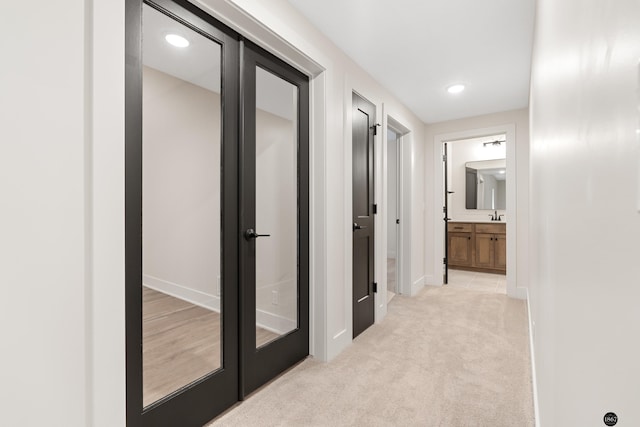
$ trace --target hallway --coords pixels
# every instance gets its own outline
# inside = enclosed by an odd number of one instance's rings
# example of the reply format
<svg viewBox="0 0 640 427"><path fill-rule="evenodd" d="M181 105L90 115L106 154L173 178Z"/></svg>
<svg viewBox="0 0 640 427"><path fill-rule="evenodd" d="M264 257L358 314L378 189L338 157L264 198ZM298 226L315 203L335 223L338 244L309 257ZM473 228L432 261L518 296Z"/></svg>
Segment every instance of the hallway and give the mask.
<svg viewBox="0 0 640 427"><path fill-rule="evenodd" d="M217 426L451 426L533 426L533 415L526 305L524 301L512 299L503 294L473 290L461 287L427 287L415 298L397 297L389 304L389 313L382 323L374 325L357 338L351 346L329 363L320 363L309 358L264 387L208 425Z"/></svg>

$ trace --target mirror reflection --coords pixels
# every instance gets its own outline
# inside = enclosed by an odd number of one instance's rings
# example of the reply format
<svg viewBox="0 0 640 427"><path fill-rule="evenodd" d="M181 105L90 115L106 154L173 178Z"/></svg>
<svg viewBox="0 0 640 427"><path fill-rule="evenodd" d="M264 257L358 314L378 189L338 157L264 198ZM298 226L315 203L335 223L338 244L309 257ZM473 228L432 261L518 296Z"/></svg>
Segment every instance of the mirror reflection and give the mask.
<svg viewBox="0 0 640 427"><path fill-rule="evenodd" d="M258 67L256 71L256 227L258 232L270 235L256 240L256 347L260 347L296 329L298 325L297 231L297 112L298 98L297 87L275 75Z"/></svg>
<svg viewBox="0 0 640 427"><path fill-rule="evenodd" d="M497 134L450 141L446 144L448 205L448 216L455 220L466 220L486 218L480 210L503 211L498 213L503 214L506 209L506 190L507 184L506 157L506 133Z"/></svg>
<svg viewBox="0 0 640 427"><path fill-rule="evenodd" d="M221 309L220 298L223 291L220 257L221 235L221 158L220 45L146 5L143 11L143 286L142 292L143 334L143 405L147 406L221 367Z"/></svg>
<svg viewBox="0 0 640 427"><path fill-rule="evenodd" d="M501 210L506 209L506 159L496 159L492 160L467 162L465 164L466 173L465 188L466 209L478 209Z"/></svg>

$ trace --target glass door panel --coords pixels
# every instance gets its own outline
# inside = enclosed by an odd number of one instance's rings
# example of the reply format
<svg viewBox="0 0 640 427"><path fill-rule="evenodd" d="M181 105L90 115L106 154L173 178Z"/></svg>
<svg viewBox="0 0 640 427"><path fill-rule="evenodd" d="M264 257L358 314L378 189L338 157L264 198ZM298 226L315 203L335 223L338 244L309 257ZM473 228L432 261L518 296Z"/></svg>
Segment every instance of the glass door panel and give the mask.
<svg viewBox="0 0 640 427"><path fill-rule="evenodd" d="M256 240L256 346L260 347L297 328L298 324L297 249L297 120L298 87L263 69L257 66L256 71L256 174L255 182L256 229L268 235Z"/></svg>
<svg viewBox="0 0 640 427"><path fill-rule="evenodd" d="M308 355L309 341L309 101L308 77L248 41L244 41L242 77L243 92L241 153L241 225L244 237L240 245L241 321L241 395L246 395Z"/></svg>
<svg viewBox="0 0 640 427"><path fill-rule="evenodd" d="M220 258L221 158L220 45L145 4L143 8L143 225L143 343L143 401L144 407L221 367L221 267Z"/></svg>

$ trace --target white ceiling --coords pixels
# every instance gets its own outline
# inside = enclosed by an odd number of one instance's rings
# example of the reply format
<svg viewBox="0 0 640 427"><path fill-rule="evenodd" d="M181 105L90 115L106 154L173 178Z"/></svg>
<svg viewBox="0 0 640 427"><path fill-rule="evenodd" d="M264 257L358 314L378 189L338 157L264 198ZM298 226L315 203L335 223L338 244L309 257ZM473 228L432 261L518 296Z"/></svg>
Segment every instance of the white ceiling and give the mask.
<svg viewBox="0 0 640 427"><path fill-rule="evenodd" d="M535 0L287 0L350 57L397 97L426 123L430 123L528 107L528 101ZM464 83L467 89L460 94L450 95L445 89L453 83Z"/></svg>
<svg viewBox="0 0 640 427"><path fill-rule="evenodd" d="M220 94L221 78L220 62L221 49L218 44L149 6L145 4L143 8L143 64L147 66L209 90ZM289 120L294 120L294 107L297 101L294 97L297 93L294 86L290 83L268 72L258 68L256 72L256 107ZM177 34L187 39L190 43L187 48L179 48L169 45L164 38L167 34Z"/></svg>

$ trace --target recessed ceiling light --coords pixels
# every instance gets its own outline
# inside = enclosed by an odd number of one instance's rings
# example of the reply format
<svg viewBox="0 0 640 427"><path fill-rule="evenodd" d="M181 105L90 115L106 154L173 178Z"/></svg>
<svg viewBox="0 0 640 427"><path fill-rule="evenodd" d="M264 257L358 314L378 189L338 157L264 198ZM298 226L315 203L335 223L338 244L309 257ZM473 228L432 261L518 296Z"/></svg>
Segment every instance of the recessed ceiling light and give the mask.
<svg viewBox="0 0 640 427"><path fill-rule="evenodd" d="M168 34L165 36L165 40L172 45L181 48L189 46L189 41L185 38L179 35L175 34Z"/></svg>
<svg viewBox="0 0 640 427"><path fill-rule="evenodd" d="M466 87L462 84L456 84L449 86L447 89L448 92L452 94L456 94L462 92L465 88Z"/></svg>

